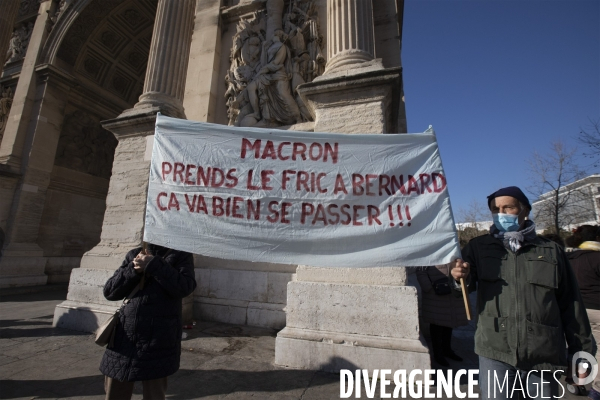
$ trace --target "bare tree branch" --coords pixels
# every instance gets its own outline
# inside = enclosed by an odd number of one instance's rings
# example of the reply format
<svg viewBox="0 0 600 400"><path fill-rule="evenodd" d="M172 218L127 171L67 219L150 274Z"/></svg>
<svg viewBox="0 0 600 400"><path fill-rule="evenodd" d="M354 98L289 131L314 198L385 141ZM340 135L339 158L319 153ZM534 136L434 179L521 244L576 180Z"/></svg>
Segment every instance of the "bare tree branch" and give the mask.
<svg viewBox="0 0 600 400"><path fill-rule="evenodd" d="M529 162L529 173L532 184L528 191L538 199L536 200L544 200L536 205L535 216L536 222L540 227L549 226L554 233L559 233L561 229L575 221L587 202L581 200L585 195L582 190L578 189L565 190L565 186L585 177L586 173L576 163L576 148L569 148L560 140L551 143L549 153L541 154L535 151Z"/></svg>
<svg viewBox="0 0 600 400"><path fill-rule="evenodd" d="M584 128L580 128L580 132L578 136L578 141L584 145L584 149L583 155L592 159L594 167L600 166L600 119L594 120L590 118L589 120L590 124Z"/></svg>

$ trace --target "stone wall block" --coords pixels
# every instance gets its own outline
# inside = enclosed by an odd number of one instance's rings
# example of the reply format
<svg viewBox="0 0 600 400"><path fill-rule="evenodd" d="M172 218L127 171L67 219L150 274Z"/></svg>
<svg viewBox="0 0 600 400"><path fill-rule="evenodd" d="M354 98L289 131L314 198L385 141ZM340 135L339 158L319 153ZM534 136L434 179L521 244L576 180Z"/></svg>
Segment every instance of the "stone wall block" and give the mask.
<svg viewBox="0 0 600 400"><path fill-rule="evenodd" d="M287 317L287 327L313 330L378 336L394 338L419 339L419 328L418 315L415 311L418 307L416 288L408 286L359 285L304 282L293 281L288 284Z"/></svg>
<svg viewBox="0 0 600 400"><path fill-rule="evenodd" d="M247 320L246 315L246 308L231 306L227 306L195 302L194 309L194 317L199 320L216 321L233 324L245 325Z"/></svg>
<svg viewBox="0 0 600 400"><path fill-rule="evenodd" d="M317 123L315 126L315 131L320 131L343 132L351 134L355 133L358 134L370 133L374 131L386 131L385 108L381 103L376 102L372 103L366 103L355 105L347 105L334 108L317 109L316 114ZM347 118L348 115L352 115L352 118Z"/></svg>
<svg viewBox="0 0 600 400"><path fill-rule="evenodd" d="M318 267L301 265L297 268L295 281L309 282L336 283L374 285L399 286L407 285L408 277L407 269L402 267L382 267L360 268L336 268Z"/></svg>
<svg viewBox="0 0 600 400"><path fill-rule="evenodd" d="M103 270L92 270L85 268L77 268L72 270L69 285L69 290L67 296L67 300L80 302L84 301L91 304L96 304L119 307L121 301L110 301L105 298L103 294L103 288L106 282L114 273L118 265L111 270L107 269Z"/></svg>
<svg viewBox="0 0 600 400"><path fill-rule="evenodd" d="M208 297L227 299L243 300L261 302L267 302L267 273L262 272L248 271L216 270L211 270Z"/></svg>
<svg viewBox="0 0 600 400"><path fill-rule="evenodd" d="M199 268L195 268L195 274L197 285L196 290L195 288L194 296L198 296L209 297L210 289L210 278L211 270Z"/></svg>
<svg viewBox="0 0 600 400"><path fill-rule="evenodd" d="M283 311L279 311L267 310L259 308L250 308L249 306L247 313L247 325L254 326L264 327L274 329L280 329L285 326L286 322L286 313Z"/></svg>
<svg viewBox="0 0 600 400"><path fill-rule="evenodd" d="M268 272L267 275L267 294L268 302L271 303L286 304L287 300L287 283L292 281L294 274L290 273L280 273Z"/></svg>

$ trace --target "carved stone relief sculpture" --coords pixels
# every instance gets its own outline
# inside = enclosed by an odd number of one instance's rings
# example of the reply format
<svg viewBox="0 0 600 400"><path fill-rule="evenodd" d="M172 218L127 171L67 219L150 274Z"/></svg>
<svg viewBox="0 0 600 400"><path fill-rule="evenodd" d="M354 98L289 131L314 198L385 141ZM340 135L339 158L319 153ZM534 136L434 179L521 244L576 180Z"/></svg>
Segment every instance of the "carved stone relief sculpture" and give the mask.
<svg viewBox="0 0 600 400"><path fill-rule="evenodd" d="M58 145L55 162L56 165L72 169L92 175L104 178L109 179L111 175L112 164L117 141L111 133L101 127L98 119L79 109L66 117L62 130Z"/></svg>
<svg viewBox="0 0 600 400"><path fill-rule="evenodd" d="M53 15L50 16L49 20L48 31L51 31L53 27L63 14L67 7L69 3L68 4L66 0L60 0L60 1Z"/></svg>
<svg viewBox="0 0 600 400"><path fill-rule="evenodd" d="M28 25L23 25L19 28L15 29L9 43L9 48L7 52L5 64L23 59L25 56L26 52L33 29L33 21L26 24Z"/></svg>
<svg viewBox="0 0 600 400"><path fill-rule="evenodd" d="M13 99L14 94L10 86L2 89L0 96L0 143L2 142L3 134L9 115Z"/></svg>
<svg viewBox="0 0 600 400"><path fill-rule="evenodd" d="M310 120L310 116L296 91L298 85L312 80L324 72L325 59L322 53L322 37L319 33L319 22L315 2L311 0L290 0L286 7L283 0L266 0L266 10L253 14L250 18L241 20L238 24L233 40L230 57L231 65L224 80L228 88L225 94L228 109L229 125L266 127L288 125Z"/></svg>
<svg viewBox="0 0 600 400"><path fill-rule="evenodd" d="M39 6L41 2L41 0L21 0L20 6L19 9L19 16L21 16L33 14L38 12Z"/></svg>

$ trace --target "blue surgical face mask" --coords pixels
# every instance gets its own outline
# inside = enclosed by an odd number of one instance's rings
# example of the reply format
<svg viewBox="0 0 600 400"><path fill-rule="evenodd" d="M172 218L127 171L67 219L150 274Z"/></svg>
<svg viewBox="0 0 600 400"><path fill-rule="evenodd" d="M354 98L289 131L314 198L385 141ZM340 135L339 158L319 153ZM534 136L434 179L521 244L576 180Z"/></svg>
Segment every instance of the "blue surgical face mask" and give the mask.
<svg viewBox="0 0 600 400"><path fill-rule="evenodd" d="M519 228L518 215L506 214L502 213L493 214L493 221L498 230L502 232L508 232L517 231Z"/></svg>

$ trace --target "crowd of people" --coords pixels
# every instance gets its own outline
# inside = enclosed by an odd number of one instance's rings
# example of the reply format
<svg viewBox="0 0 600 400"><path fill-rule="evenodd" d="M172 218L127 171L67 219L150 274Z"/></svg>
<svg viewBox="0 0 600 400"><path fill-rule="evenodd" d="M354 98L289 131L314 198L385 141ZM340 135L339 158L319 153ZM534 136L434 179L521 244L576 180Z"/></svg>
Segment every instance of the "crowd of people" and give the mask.
<svg viewBox="0 0 600 400"><path fill-rule="evenodd" d="M418 269L417 275L422 291L422 318L430 327L433 360L440 366L449 366L448 360L463 361L451 348L452 329L468 323L462 298L461 280L468 286L468 291L477 291L477 327L475 335L475 352L479 357L479 385L482 398L514 398L511 389L517 379L525 384L529 398L548 398L549 394L558 397L558 381L545 378L541 371L566 370L567 378L572 377L569 369L573 355L584 352L595 356L600 338L600 230L598 226L582 225L564 243L559 236L537 235L535 223L528 218L532 208L527 198L518 187L505 187L488 196L488 204L494 222L488 234L474 238L462 250L462 257L447 265ZM107 300L125 300L113 341L106 350L99 369L105 376L106 399L131 399L134 381L143 381L144 399L164 399L167 386L167 377L178 370L181 350L182 320L181 299L194 291L196 286L192 254L153 245L131 249L103 289ZM596 376L588 396L591 400L600 400L600 377ZM508 378L508 384L493 393L488 392L495 383L487 381L493 377Z"/></svg>

